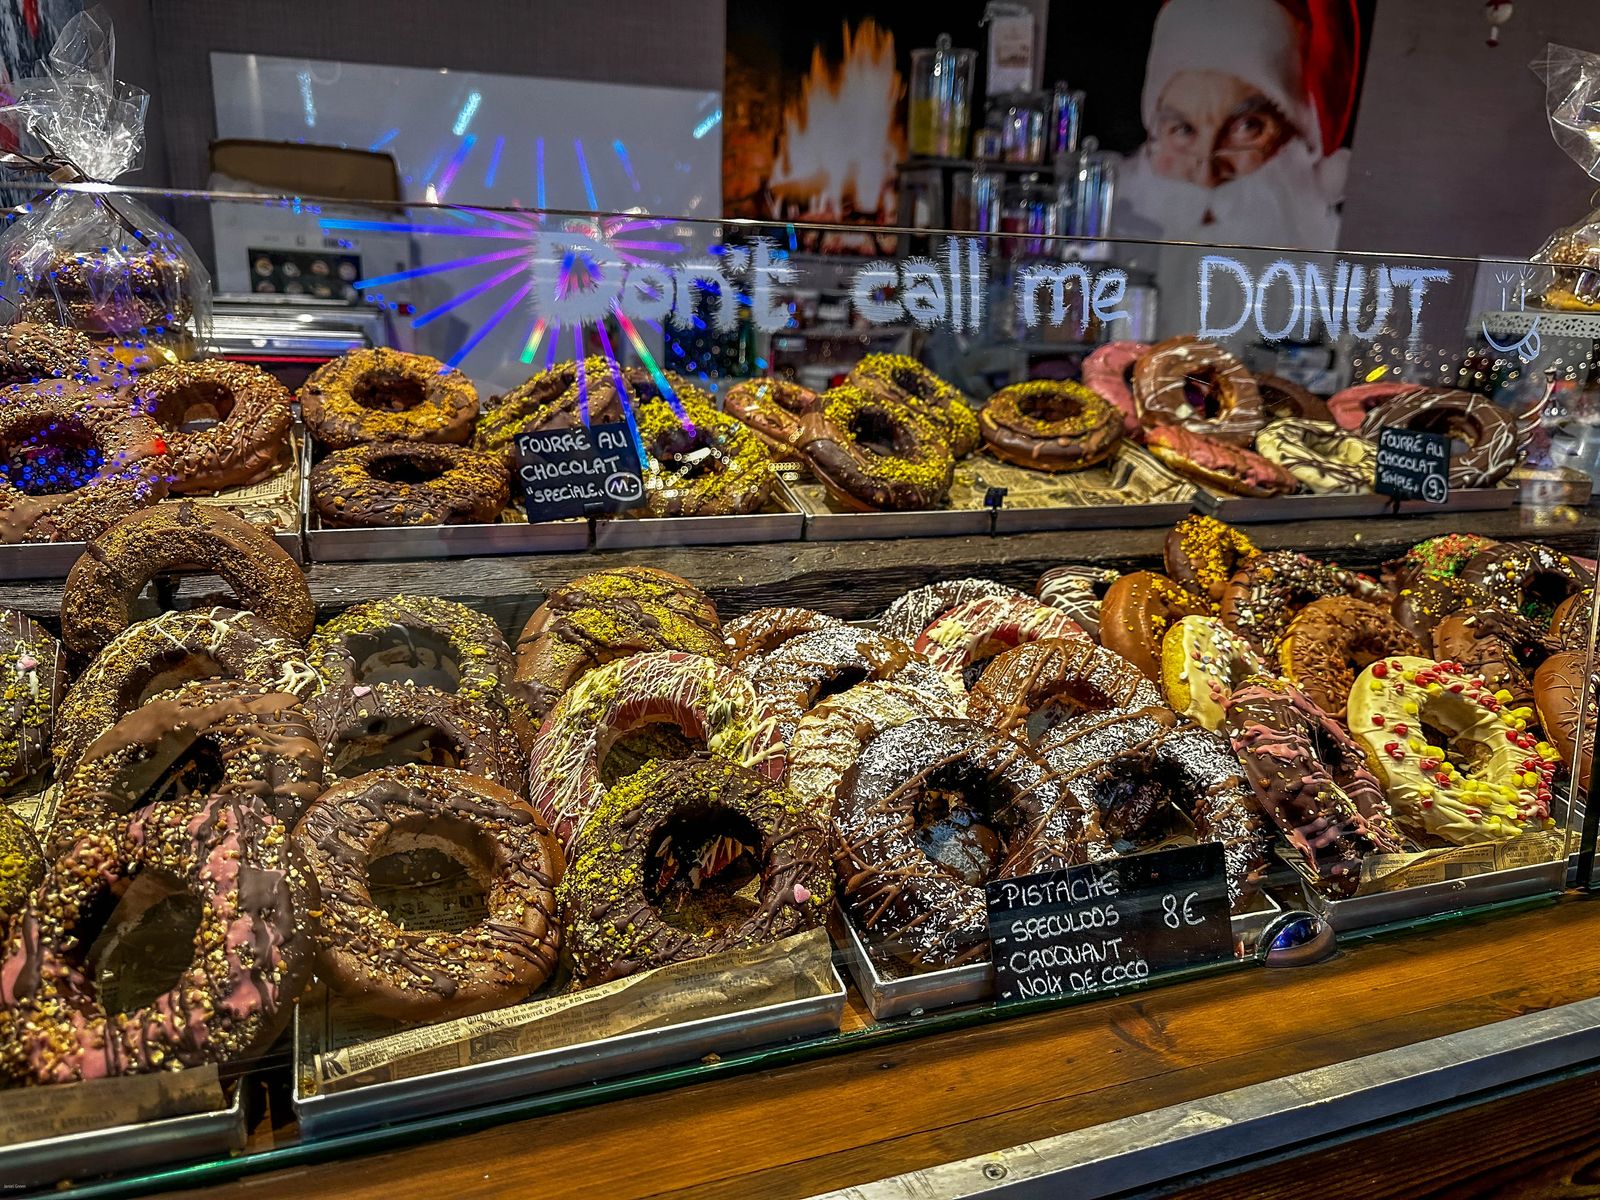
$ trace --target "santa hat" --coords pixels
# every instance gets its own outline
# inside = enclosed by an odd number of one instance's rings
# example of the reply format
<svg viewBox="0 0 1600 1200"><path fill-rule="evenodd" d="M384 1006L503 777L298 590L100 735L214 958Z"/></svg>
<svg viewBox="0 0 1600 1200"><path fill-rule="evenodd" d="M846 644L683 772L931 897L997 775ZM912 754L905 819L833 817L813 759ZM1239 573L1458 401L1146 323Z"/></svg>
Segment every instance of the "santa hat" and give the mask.
<svg viewBox="0 0 1600 1200"><path fill-rule="evenodd" d="M1324 151L1322 117L1308 81L1308 29L1278 0L1169 0L1155 19L1140 108L1146 130L1154 130L1159 97L1176 74L1185 71L1215 71L1233 75L1255 87L1275 105L1320 158Z"/></svg>

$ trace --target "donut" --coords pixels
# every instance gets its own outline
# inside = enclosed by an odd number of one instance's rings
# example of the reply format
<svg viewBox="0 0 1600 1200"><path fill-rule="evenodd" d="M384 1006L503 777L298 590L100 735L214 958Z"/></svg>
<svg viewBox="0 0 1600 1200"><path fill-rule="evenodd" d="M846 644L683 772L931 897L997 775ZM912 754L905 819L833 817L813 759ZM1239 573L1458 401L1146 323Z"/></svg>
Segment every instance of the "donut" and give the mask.
<svg viewBox="0 0 1600 1200"><path fill-rule="evenodd" d="M1248 446L1265 419L1261 396L1254 379L1237 358L1219 345L1184 334L1156 344L1136 364L1133 375L1133 392L1140 417L1147 430L1156 426L1177 426L1184 430L1238 446Z"/></svg>
<svg viewBox="0 0 1600 1200"><path fill-rule="evenodd" d="M1424 577L1455 578L1460 576L1462 568L1475 556L1498 548L1501 543L1489 538L1472 534L1446 534L1417 543L1398 559L1385 564L1383 574L1397 590Z"/></svg>
<svg viewBox="0 0 1600 1200"><path fill-rule="evenodd" d="M1453 447L1448 477L1451 489L1491 487L1508 473L1522 458L1517 425L1511 414L1484 395L1454 389L1423 388L1410 390L1367 414L1359 430L1361 436L1377 443L1380 430L1387 428L1444 434L1466 448Z"/></svg>
<svg viewBox="0 0 1600 1200"><path fill-rule="evenodd" d="M67 776L95 739L152 697L198 679L232 679L306 699L321 691L321 682L301 647L283 635L276 627L250 613L215 607L203 610L173 611L129 626L109 643L71 685L56 715L52 754L58 779Z"/></svg>
<svg viewBox="0 0 1600 1200"><path fill-rule="evenodd" d="M1343 432L1334 423L1299 419L1277 419L1268 424L1257 435L1254 448L1262 457L1284 469L1306 490L1318 494L1343 494L1371 492L1377 464L1376 443Z"/></svg>
<svg viewBox="0 0 1600 1200"><path fill-rule="evenodd" d="M1068 564L1052 568L1042 574L1035 587L1035 594L1039 601L1062 612L1079 625L1087 636L1098 641L1100 635L1100 607L1106 593L1120 575L1113 569Z"/></svg>
<svg viewBox="0 0 1600 1200"><path fill-rule="evenodd" d="M1115 341L1099 346L1084 358L1081 371L1083 384L1116 407L1121 416L1124 436L1142 441L1143 428L1132 391L1132 379L1137 361L1152 349L1150 344L1136 341Z"/></svg>
<svg viewBox="0 0 1600 1200"><path fill-rule="evenodd" d="M745 668L760 704L776 720L779 737L787 745L801 719L825 699L866 681L893 680L910 687L953 693L954 687L932 664L918 660L906 643L841 623L797 636Z"/></svg>
<svg viewBox="0 0 1600 1200"><path fill-rule="evenodd" d="M1528 730L1532 709L1507 707L1502 698L1455 663L1399 655L1370 664L1359 676L1350 694L1348 724L1382 782L1397 820L1409 830L1459 845L1505 840L1554 827L1549 815L1552 776L1560 754Z"/></svg>
<svg viewBox="0 0 1600 1200"><path fill-rule="evenodd" d="M733 386L722 396L725 411L749 427L766 445L775 461L792 461L797 457L790 442L798 431L800 418L818 408L821 399L819 394L790 381L764 378L744 381Z"/></svg>
<svg viewBox="0 0 1600 1200"><path fill-rule="evenodd" d="M453 445L390 441L367 443L332 452L312 469L309 479L309 495L323 525L337 527L393 527L496 522L511 502L510 472L504 457Z"/></svg>
<svg viewBox="0 0 1600 1200"><path fill-rule="evenodd" d="M1343 430L1354 432L1362 428L1368 414L1398 396L1417 389L1417 385L1393 381L1387 381L1354 385L1334 393L1326 403L1330 419Z"/></svg>
<svg viewBox="0 0 1600 1200"><path fill-rule="evenodd" d="M808 633L845 624L837 618L802 607L765 607L730 621L723 628L729 662L736 666L774 651L792 639Z"/></svg>
<svg viewBox="0 0 1600 1200"><path fill-rule="evenodd" d="M1243 532L1215 518L1200 514L1191 514L1179 519L1163 543L1163 556L1167 575L1181 587L1194 595L1209 598L1213 605L1220 605L1229 582L1241 567L1261 553Z"/></svg>
<svg viewBox="0 0 1600 1200"><path fill-rule="evenodd" d="M1567 769L1578 792L1586 794L1591 776L1595 727L1600 716L1600 707L1597 703L1600 684L1590 677L1588 692L1588 710L1583 722L1586 735L1579 755L1578 730L1585 692L1587 665L1585 651L1563 650L1549 656L1534 672L1533 695L1540 726L1553 748L1557 762Z"/></svg>
<svg viewBox="0 0 1600 1200"><path fill-rule="evenodd" d="M669 964L774 941L821 925L832 903L828 827L784 785L765 774L719 758L696 758L652 762L611 790L592 817L558 893L576 974L586 984L596 984ZM746 899L741 888L756 879L756 894Z"/></svg>
<svg viewBox="0 0 1600 1200"><path fill-rule="evenodd" d="M876 353L863 357L846 377L846 384L874 394L880 399L898 403L910 409L934 426L954 457L959 458L971 453L979 445L980 433L978 423L968 399L959 390L907 355Z"/></svg>
<svg viewBox="0 0 1600 1200"><path fill-rule="evenodd" d="M1545 626L1497 608L1469 609L1446 616L1435 626L1432 639L1432 657L1457 663L1469 674L1482 679L1489 690L1510 692L1512 707L1531 705L1534 695L1532 677L1539 665L1561 647Z"/></svg>
<svg viewBox="0 0 1600 1200"><path fill-rule="evenodd" d="M297 641L305 641L315 626L315 608L303 571L272 537L223 508L186 501L132 513L96 536L74 565L63 588L61 615L63 638L69 650L80 658L90 658L132 623L132 611L146 585L160 573L181 567L219 575L239 600L239 605Z"/></svg>
<svg viewBox="0 0 1600 1200"><path fill-rule="evenodd" d="M162 428L173 473L171 491L177 494L204 494L255 483L272 475L285 462L292 417L290 392L275 377L253 365L219 359L165 364L139 378L134 388L134 406L152 417ZM191 423L208 419L215 423L206 428L190 429Z"/></svg>
<svg viewBox="0 0 1600 1200"><path fill-rule="evenodd" d="M0 544L88 540L114 521L166 496L171 477L162 433L151 419L131 410L113 394L58 382L9 388L0 397Z"/></svg>
<svg viewBox="0 0 1600 1200"><path fill-rule="evenodd" d="M1101 609L1101 641L1104 646L1127 660L1148 679L1159 682L1162 676L1160 661L1164 636L1171 625L1186 616L1207 614L1211 607L1205 600L1184 590L1171 580L1156 573L1141 571L1122 576L1109 588Z"/></svg>
<svg viewBox="0 0 1600 1200"><path fill-rule="evenodd" d="M977 664L1019 644L1037 640L1082 635L1082 629L1066 615L1027 596L1012 598L986 598L969 601L942 614L918 636L913 649L948 680L953 690L965 691L964 674Z"/></svg>
<svg viewBox="0 0 1600 1200"><path fill-rule="evenodd" d="M1332 422L1332 417L1327 403L1300 385L1282 376L1257 373L1254 377L1266 414L1272 419L1295 419L1316 422Z"/></svg>
<svg viewBox="0 0 1600 1200"><path fill-rule="evenodd" d="M1586 587L1569 596L1557 606L1549 624L1549 633L1562 649L1574 649L1587 647L1590 643L1590 633L1595 591L1594 587Z"/></svg>
<svg viewBox="0 0 1600 1200"><path fill-rule="evenodd" d="M1345 721L1346 703L1357 674L1374 660L1396 655L1419 656L1425 652L1418 639L1394 619L1387 607L1343 595L1314 600L1295 613L1277 649L1283 675L1333 719Z"/></svg>
<svg viewBox="0 0 1600 1200"><path fill-rule="evenodd" d="M884 731L921 717L959 718L965 716L965 701L949 693L916 688L892 681L863 683L821 703L802 719L788 747L789 786L811 810L831 820L841 782L866 745Z"/></svg>
<svg viewBox="0 0 1600 1200"><path fill-rule="evenodd" d="M1135 838L1163 807L1175 806L1189 816L1200 839L1222 844L1230 903L1236 912L1255 892L1265 868L1268 841L1265 822L1226 738L1182 721L1163 707L1111 712L1062 727L1047 736L1038 749L1058 778L1086 809L1099 812L1104 832L1115 838Z"/></svg>
<svg viewBox="0 0 1600 1200"><path fill-rule="evenodd" d="M985 884L991 880L1062 868L1110 856L1091 810L1085 808L1051 778L1049 767L1025 747L976 721L920 718L884 732L866 746L843 782L835 821L839 845L836 856L842 902L872 945L919 968L945 968L984 958L988 951Z"/></svg>
<svg viewBox="0 0 1600 1200"><path fill-rule="evenodd" d="M1122 657L1080 636L1045 639L1022 644L993 658L967 697L967 716L989 728L1036 741L1047 731L1079 715L1161 706L1161 695L1154 685ZM1041 724L1033 718L1045 717L1045 728L1029 728Z"/></svg>
<svg viewBox="0 0 1600 1200"><path fill-rule="evenodd" d="M1473 556L1461 569L1461 579L1486 590L1498 606L1542 624L1548 624L1558 606L1568 597L1595 583L1593 573L1577 564L1568 556L1539 543L1511 542L1501 544Z"/></svg>
<svg viewBox="0 0 1600 1200"><path fill-rule="evenodd" d="M24 907L30 895L45 876L46 863L36 838L22 819L5 806L0 804L0 930L5 929L11 916Z"/></svg>
<svg viewBox="0 0 1600 1200"><path fill-rule="evenodd" d="M377 769L410 763L456 768L520 794L527 787L520 747L502 715L482 702L424 686L388 683L323 691L309 706L311 721L331 779L349 779Z"/></svg>
<svg viewBox="0 0 1600 1200"><path fill-rule="evenodd" d="M459 603L430 596L404 594L354 605L322 624L308 642L307 658L326 691L349 692L359 686L394 682L429 686L483 706L507 720L518 733L530 732L531 717L513 688L513 664L510 649L494 620Z"/></svg>
<svg viewBox="0 0 1600 1200"><path fill-rule="evenodd" d="M589 670L639 652L674 650L723 662L729 658L714 605L698 588L674 574L648 567L623 567L594 572L553 590L526 623L517 641L515 674L517 692L538 720Z"/></svg>
<svg viewBox="0 0 1600 1200"><path fill-rule="evenodd" d="M1117 408L1083 385L1068 381L1037 379L1009 386L993 394L977 416L986 448L999 459L1022 466L1047 471L1068 471L1084 469L1107 459L1121 437L1121 418Z"/></svg>
<svg viewBox="0 0 1600 1200"><path fill-rule="evenodd" d="M320 887L321 902L315 917L318 974L337 996L379 1016L410 1022L435 1022L488 1011L522 1000L548 978L556 965L560 939L554 892L564 861L543 821L525 801L489 781L449 768L409 764L383 768L333 785L304 813L290 839ZM430 850L453 861L484 886L486 913L481 920L461 930L398 922L372 897L374 861L383 857L414 850Z"/></svg>
<svg viewBox="0 0 1600 1200"><path fill-rule="evenodd" d="M1280 641L1296 611L1316 599L1348 595L1377 604L1388 603L1388 592L1372 579L1292 551L1270 551L1245 563L1234 575L1223 594L1221 613L1224 623L1270 655L1276 655Z"/></svg>
<svg viewBox="0 0 1600 1200"><path fill-rule="evenodd" d="M315 887L299 867L280 822L234 793L220 792L205 798L196 809L157 805L148 815L131 821L123 837L108 829L88 833L50 863L45 879L13 919L0 956L0 1075L23 1083L46 1084L239 1061L266 1049L288 1021L310 967L311 947L301 925L317 904ZM108 913L136 881L147 886L146 906L177 896L195 923L191 955L172 988L126 1010L103 1003L88 952Z"/></svg>
<svg viewBox="0 0 1600 1200"><path fill-rule="evenodd" d="M188 262L174 245L136 249L131 242L89 250L58 250L43 259L27 248L7 256L9 265L22 278L38 282L38 293L21 308L24 320L69 326L94 336L133 337L166 333L190 320L194 311L190 293L192 276Z"/></svg>
<svg viewBox="0 0 1600 1200"><path fill-rule="evenodd" d="M536 809L547 819L569 856L578 845L587 825L607 795L600 776L607 754L620 737L649 723L676 724L691 741L701 741L712 755L756 770L775 780L783 779L785 759L775 720L762 710L753 688L743 676L707 658L674 650L634 655L592 669L562 696L546 719L529 753L529 793Z"/></svg>
<svg viewBox="0 0 1600 1200"><path fill-rule="evenodd" d="M592 355L580 364L572 360L536 374L511 391L488 399L473 431L473 444L478 450L511 457L514 453L516 435L555 427L620 421L624 419L622 392L618 389L608 359ZM584 386L577 384L581 373Z"/></svg>
<svg viewBox="0 0 1600 1200"><path fill-rule="evenodd" d="M1361 861L1368 855L1398 853L1403 849L1378 781L1367 766L1366 755L1339 723L1291 683L1253 683L1234 691L1226 706L1225 729L1261 811L1271 818L1305 862L1322 891L1335 898L1353 895L1360 882Z"/></svg>
<svg viewBox="0 0 1600 1200"><path fill-rule="evenodd" d="M17 610L0 608L0 794L26 781L39 777L49 764L56 713L66 688L66 664L61 645L35 622Z"/></svg>
<svg viewBox="0 0 1600 1200"><path fill-rule="evenodd" d="M1213 732L1221 728L1226 705L1235 688L1266 671L1266 664L1246 641L1226 628L1218 617L1191 614L1171 623L1161 640L1161 680L1167 705L1176 713Z"/></svg>
<svg viewBox="0 0 1600 1200"><path fill-rule="evenodd" d="M847 383L825 393L818 409L803 418L793 444L831 496L846 507L859 511L911 510L932 508L944 503L953 477L952 453L940 430L919 412Z"/></svg>
<svg viewBox="0 0 1600 1200"><path fill-rule="evenodd" d="M1486 609L1496 607L1493 599L1484 589L1452 577L1423 576L1414 583L1399 587L1393 598L1392 611L1397 621L1425 646L1431 648L1434 631L1441 620L1453 613L1468 609Z"/></svg>
<svg viewBox="0 0 1600 1200"><path fill-rule="evenodd" d="M304 422L319 443L334 450L368 442L414 441L459 444L468 441L478 409L478 394L469 380L459 371L431 357L382 347L352 350L312 372L298 392Z"/></svg>
<svg viewBox="0 0 1600 1200"><path fill-rule="evenodd" d="M47 841L53 853L62 853L86 834L110 828L121 837L131 825L163 807L193 812L218 792L248 798L251 810L269 813L288 827L323 789L324 757L307 713L295 696L240 682L215 680L191 683L149 701L124 716L86 749L62 784Z"/></svg>
<svg viewBox="0 0 1600 1200"><path fill-rule="evenodd" d="M909 590L893 601L877 619L876 630L885 636L914 643L919 635L945 613L970 601L987 598L1014 599L1025 595L1015 589L981 578L964 578L938 582Z"/></svg>
<svg viewBox="0 0 1600 1200"><path fill-rule="evenodd" d="M1298 485L1294 477L1277 464L1242 446L1170 425L1147 428L1145 445L1165 465L1186 478L1231 494L1254 497L1269 497L1294 492Z"/></svg>
<svg viewBox="0 0 1600 1200"><path fill-rule="evenodd" d="M0 387L33 383L48 379L74 378L92 373L98 366L98 357L90 340L80 331L53 324L19 322L0 329Z"/></svg>
<svg viewBox="0 0 1600 1200"><path fill-rule="evenodd" d="M644 474L645 510L652 517L723 515L758 512L778 484L771 457L764 444L749 427L707 405L687 404L683 420L666 403L649 403L635 410L636 425L648 459Z"/></svg>

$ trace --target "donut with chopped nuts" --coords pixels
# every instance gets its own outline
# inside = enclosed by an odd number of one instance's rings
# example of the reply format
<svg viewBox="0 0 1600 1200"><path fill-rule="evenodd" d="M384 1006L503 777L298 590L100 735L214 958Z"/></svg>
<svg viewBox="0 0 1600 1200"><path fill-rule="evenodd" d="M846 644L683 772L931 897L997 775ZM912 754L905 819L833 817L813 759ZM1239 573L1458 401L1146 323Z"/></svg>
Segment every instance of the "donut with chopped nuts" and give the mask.
<svg viewBox="0 0 1600 1200"><path fill-rule="evenodd" d="M350 351L314 371L298 391L303 420L318 442L334 450L369 442L409 441L458 444L468 442L479 407L476 389L464 374L432 357L382 347Z"/></svg>
<svg viewBox="0 0 1600 1200"><path fill-rule="evenodd" d="M1295 613L1313 600L1337 596L1350 596L1379 605L1389 601L1388 591L1372 579L1292 551L1270 551L1248 561L1233 575L1223 596L1221 614L1225 624L1268 654L1274 654Z"/></svg>
<svg viewBox="0 0 1600 1200"><path fill-rule="evenodd" d="M46 863L36 838L21 818L4 805L0 805L0 930L4 929L10 917L24 906L29 896L45 875Z"/></svg>
<svg viewBox="0 0 1600 1200"><path fill-rule="evenodd" d="M292 418L291 394L274 376L251 364L218 359L166 364L140 377L134 387L134 405L162 426L174 477L170 490L176 494L204 494L255 483L272 475L285 461ZM216 422L208 427L193 431L186 426L205 417Z"/></svg>
<svg viewBox="0 0 1600 1200"><path fill-rule="evenodd" d="M428 687L396 683L373 684L326 690L309 705L317 740L324 753L329 779L349 779L372 770L409 763L456 768L520 794L527 784L519 746L501 714L482 702Z"/></svg>
<svg viewBox="0 0 1600 1200"><path fill-rule="evenodd" d="M35 622L17 610L0 608L0 794L23 782L40 776L49 764L56 714L66 687L66 663L61 645Z"/></svg>
<svg viewBox="0 0 1600 1200"><path fill-rule="evenodd" d="M310 497L324 525L336 527L396 527L495 522L510 502L510 470L503 456L476 451L461 446L412 442L372 442L332 452L312 469L309 480Z"/></svg>
<svg viewBox="0 0 1600 1200"><path fill-rule="evenodd" d="M1229 582L1237 571L1260 552L1244 533L1220 520L1203 514L1190 514L1177 521L1163 543L1163 557L1167 574L1177 584L1191 593L1207 598L1215 605L1220 605Z"/></svg>
<svg viewBox="0 0 1600 1200"><path fill-rule="evenodd" d="M932 424L953 455L959 458L971 453L979 445L980 433L977 418L965 394L914 358L901 354L874 353L863 357L847 376L846 384L863 390L885 401L903 406Z"/></svg>
<svg viewBox="0 0 1600 1200"><path fill-rule="evenodd" d="M90 340L80 331L58 325L19 322L0 329L0 387L33 383L47 379L66 379L88 374L99 369L98 357Z"/></svg>
<svg viewBox="0 0 1600 1200"><path fill-rule="evenodd" d="M1398 623L1386 607L1344 595L1315 600L1294 614L1277 653L1283 674L1335 721L1345 720L1347 700L1358 673L1373 661L1392 655L1421 655L1424 649L1416 637Z"/></svg>

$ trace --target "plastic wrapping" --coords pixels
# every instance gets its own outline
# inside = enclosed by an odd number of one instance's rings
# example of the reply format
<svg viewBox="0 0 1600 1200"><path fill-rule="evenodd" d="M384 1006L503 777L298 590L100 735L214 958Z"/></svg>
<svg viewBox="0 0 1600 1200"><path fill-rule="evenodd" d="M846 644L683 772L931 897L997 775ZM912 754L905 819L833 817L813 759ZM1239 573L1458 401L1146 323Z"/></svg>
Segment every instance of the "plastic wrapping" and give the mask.
<svg viewBox="0 0 1600 1200"><path fill-rule="evenodd" d="M163 347L167 353L181 353L208 332L210 315L210 276L183 236L132 198L104 190L51 190L39 197L0 236L0 264L5 271L4 297L16 307L15 318L71 326L112 345L119 359L136 367L146 346ZM114 78L114 35L103 12L94 9L69 20L38 75L13 86L9 103L0 106L0 119L15 135L22 151L9 162L48 174L57 184L106 184L139 166L142 154L148 94Z"/></svg>
<svg viewBox="0 0 1600 1200"><path fill-rule="evenodd" d="M1550 43L1543 58L1533 63L1533 68L1546 84L1546 107L1552 135L1557 144L1590 178L1600 182L1600 55ZM1552 234L1534 255L1534 261L1546 265L1540 290L1544 303L1555 308L1600 310L1600 209L1593 209L1585 218Z"/></svg>

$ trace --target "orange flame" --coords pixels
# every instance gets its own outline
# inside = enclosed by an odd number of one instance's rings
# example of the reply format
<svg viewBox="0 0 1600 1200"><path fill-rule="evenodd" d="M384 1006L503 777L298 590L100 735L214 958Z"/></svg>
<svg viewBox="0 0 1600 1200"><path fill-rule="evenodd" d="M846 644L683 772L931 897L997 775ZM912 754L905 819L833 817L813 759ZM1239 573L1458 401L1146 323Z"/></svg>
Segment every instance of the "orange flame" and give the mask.
<svg viewBox="0 0 1600 1200"><path fill-rule="evenodd" d="M780 152L769 185L785 204L787 217L804 220L833 221L855 217L887 222L893 220L895 203L895 168L904 151L905 135L899 108L905 85L896 67L893 35L868 17L852 31L847 23L843 30L843 58L837 65L827 60L820 46L813 47L812 63L797 100L786 105Z"/></svg>

